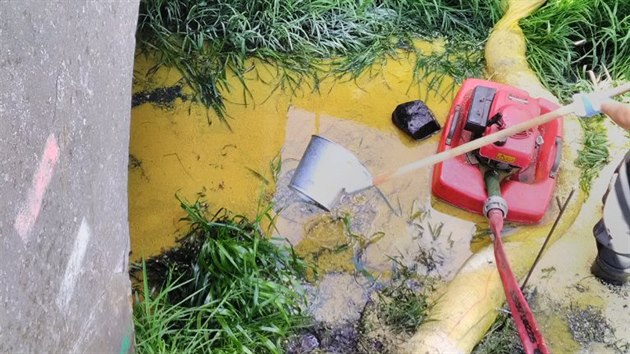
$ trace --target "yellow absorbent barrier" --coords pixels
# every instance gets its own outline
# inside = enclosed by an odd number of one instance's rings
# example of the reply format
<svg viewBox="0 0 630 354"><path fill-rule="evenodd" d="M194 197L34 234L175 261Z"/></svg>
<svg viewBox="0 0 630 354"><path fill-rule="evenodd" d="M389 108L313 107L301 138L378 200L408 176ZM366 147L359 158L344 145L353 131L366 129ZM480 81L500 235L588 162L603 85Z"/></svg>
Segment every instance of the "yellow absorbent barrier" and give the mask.
<svg viewBox="0 0 630 354"><path fill-rule="evenodd" d="M403 348L404 353L442 353L470 352L488 330L496 318L499 309L505 301L502 285L494 260L493 248L489 242L488 246L471 256L458 272L454 279L441 290L429 318ZM533 71L528 67L526 56L526 41L517 21L529 15L545 2L543 0L509 0L504 17L496 24L490 35L485 50L489 79L502 83L525 89L533 96L543 97L554 102L558 101L540 82ZM547 216L540 225L519 227L515 232L505 234L505 250L515 275L521 279L530 268L545 238L558 211L557 203L553 201ZM580 126L575 117L566 117L564 121L565 132L561 170L557 183L555 195L564 200L572 188L577 187L580 172L573 162L576 158L581 134ZM576 194L569 205L550 242L553 242L563 235L575 219L584 200L584 193L580 190L576 190ZM544 328L540 328L544 335Z"/></svg>

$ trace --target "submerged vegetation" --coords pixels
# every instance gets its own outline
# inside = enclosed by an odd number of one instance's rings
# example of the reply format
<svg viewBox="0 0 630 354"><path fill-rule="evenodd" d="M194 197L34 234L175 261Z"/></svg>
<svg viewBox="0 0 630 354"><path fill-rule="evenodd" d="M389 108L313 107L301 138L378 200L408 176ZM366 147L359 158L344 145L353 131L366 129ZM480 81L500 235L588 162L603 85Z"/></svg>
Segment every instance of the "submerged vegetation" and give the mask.
<svg viewBox="0 0 630 354"><path fill-rule="evenodd" d="M420 267L413 263L408 265L398 258L391 258L393 267L390 279L371 295L362 312L358 327L359 337L357 343L357 353L395 353L400 352L401 347L417 330L424 323L431 320L428 316L432 305L430 295L435 289L436 279L419 272Z"/></svg>
<svg viewBox="0 0 630 354"><path fill-rule="evenodd" d="M512 319L508 309L502 309L489 330L478 345L474 348L473 353L476 354L518 354L525 353L520 340L513 320Z"/></svg>
<svg viewBox="0 0 630 354"><path fill-rule="evenodd" d="M137 351L143 353L166 352L189 353L209 352L226 353L280 353L285 340L308 322L303 312L305 301L299 288L306 266L293 252L291 248L277 245L263 235L261 225L269 214L265 212L253 221L221 211L210 218L205 217L205 206L199 202L192 204L182 201L182 206L187 214L186 220L191 224L190 230L179 246L156 258L143 262L141 289L136 289L134 312Z"/></svg>
<svg viewBox="0 0 630 354"><path fill-rule="evenodd" d="M400 333L413 334L421 324L425 322L427 319L430 306L427 295L432 289L432 282L430 278L419 276L416 272L415 267L410 267L403 264L398 260L393 260L395 266L391 282L388 286L377 293L378 298L377 313L379 319L396 333Z"/></svg>

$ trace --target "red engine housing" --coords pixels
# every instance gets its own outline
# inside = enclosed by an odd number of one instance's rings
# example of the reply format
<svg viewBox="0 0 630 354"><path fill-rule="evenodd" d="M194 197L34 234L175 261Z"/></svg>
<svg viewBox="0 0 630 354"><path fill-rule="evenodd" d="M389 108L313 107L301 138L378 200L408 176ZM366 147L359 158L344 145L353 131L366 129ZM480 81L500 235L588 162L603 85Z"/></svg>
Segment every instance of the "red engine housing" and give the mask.
<svg viewBox="0 0 630 354"><path fill-rule="evenodd" d="M540 133L537 129L532 129L513 135L504 141L502 145L490 144L479 149L479 155L489 159L506 163L515 167L523 169L529 167L534 159L536 152L536 140ZM504 91L498 91L494 98L491 113L501 113L502 117L503 127L509 127L523 122L534 116L538 115L540 111L538 106L527 104L513 104L508 92ZM501 129L498 125L492 125L486 129L485 136L496 132Z"/></svg>
<svg viewBox="0 0 630 354"><path fill-rule="evenodd" d="M481 157L504 163L521 171L501 183L501 192L508 205L507 220L524 223L537 223L542 219L551 199L555 185L555 177L559 167L562 142L562 121L557 119L528 131L517 134L507 139L503 145L490 144L479 149L478 153ZM504 125L508 127L536 117L559 108L556 104L541 98L533 98L525 91L513 87L479 79L468 79L463 84L455 99L448 116L438 148L438 153L470 141L475 134L466 129L468 116L472 113L480 114L479 110L471 111L474 90L478 87L491 89L496 91L492 100L488 100L486 110L482 113L489 119L501 113ZM477 213L482 213L483 205L487 197L483 178L478 166L471 162L470 156L463 155L435 165L433 172L432 191L435 196L458 207ZM501 128L497 124L484 129L483 135L492 133Z"/></svg>

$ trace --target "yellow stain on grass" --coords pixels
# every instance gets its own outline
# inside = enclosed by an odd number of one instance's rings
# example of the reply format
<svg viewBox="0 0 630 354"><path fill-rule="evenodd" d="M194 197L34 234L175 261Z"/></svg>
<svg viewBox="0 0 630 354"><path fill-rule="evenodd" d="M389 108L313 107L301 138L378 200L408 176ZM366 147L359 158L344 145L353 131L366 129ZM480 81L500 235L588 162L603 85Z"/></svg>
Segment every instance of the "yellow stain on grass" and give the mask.
<svg viewBox="0 0 630 354"><path fill-rule="evenodd" d="M370 127L389 132L397 131L391 122L391 113L397 104L427 96L426 87L415 84L413 78L415 58L408 53L400 53L396 60L387 60L356 79L344 78L340 80L326 79L319 83L319 93L312 91L313 83L306 82L296 93L273 88L279 74L271 65L255 61L247 62L251 69L245 76L248 88L254 97L246 97L238 79L232 75L229 80L232 91L225 93L228 122L232 130L218 120L214 113L198 104L177 99L172 108L165 108L146 103L132 109L129 187L129 216L131 239L132 261L155 255L175 244L175 240L186 232L187 224L179 219L184 216L175 195L193 202L202 192L213 210L223 207L233 212L251 217L255 217L261 196L275 188L270 163L279 153L285 140L287 113L292 105L312 112L354 120ZM160 68L150 79L146 74L156 63L151 59L138 55L135 65L134 94L175 85L182 78L175 69ZM443 100L434 96L429 96L428 104L443 123L450 106L450 99ZM417 46L425 53L441 49L442 45L417 42ZM402 141L412 145L412 140L399 132ZM452 86L452 81L446 77L442 87Z"/></svg>

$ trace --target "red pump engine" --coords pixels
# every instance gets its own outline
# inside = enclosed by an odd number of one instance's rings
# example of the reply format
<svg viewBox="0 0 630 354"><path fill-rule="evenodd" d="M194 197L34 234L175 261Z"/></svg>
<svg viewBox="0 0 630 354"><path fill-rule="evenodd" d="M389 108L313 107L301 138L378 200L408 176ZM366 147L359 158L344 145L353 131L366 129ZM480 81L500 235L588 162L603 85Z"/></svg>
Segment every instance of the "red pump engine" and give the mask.
<svg viewBox="0 0 630 354"><path fill-rule="evenodd" d="M480 158L485 159L487 164L498 170L511 170L515 174L511 178L525 182L533 180L537 157L540 147L545 143L540 129L530 129L497 142L480 148L478 154ZM496 103L493 107L494 119L485 130L484 136L494 133L500 130L523 122L540 113L537 106L522 104L513 104L513 96L510 100L509 93L500 90L495 96Z"/></svg>
<svg viewBox="0 0 630 354"><path fill-rule="evenodd" d="M546 210L555 186L555 176L559 168L562 139L562 120L554 120L548 123L485 146L468 154L451 159L434 166L432 189L434 195L454 205L480 214L487 196L483 179L478 166L481 162L496 170L511 174L501 185L501 192L509 207L506 219L512 221L531 223L539 222ZM438 152L450 149L474 139L481 137L520 123L556 109L557 105L544 99L531 97L524 91L513 87L479 79L468 79L463 84L455 99L444 128Z"/></svg>

